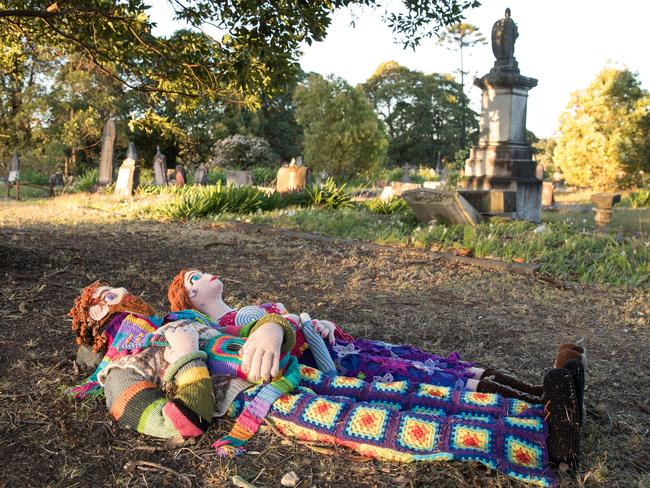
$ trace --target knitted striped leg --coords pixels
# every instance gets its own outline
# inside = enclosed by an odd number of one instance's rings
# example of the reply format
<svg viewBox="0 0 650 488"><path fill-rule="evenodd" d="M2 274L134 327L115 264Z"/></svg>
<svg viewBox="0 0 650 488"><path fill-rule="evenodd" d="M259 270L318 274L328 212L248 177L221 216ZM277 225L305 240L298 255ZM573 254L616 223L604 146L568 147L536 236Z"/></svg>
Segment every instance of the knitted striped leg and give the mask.
<svg viewBox="0 0 650 488"><path fill-rule="evenodd" d="M410 411L395 411L383 406L338 396L315 395L306 392L283 395L275 402L268 419L285 436L297 439L347 447L360 454L382 460L407 462L418 461L477 461L514 478L543 486L551 486L554 481L545 468L547 453L545 445L546 427L541 414L509 416L498 419L489 417L485 419L467 418L457 415L444 415L438 416Z"/></svg>

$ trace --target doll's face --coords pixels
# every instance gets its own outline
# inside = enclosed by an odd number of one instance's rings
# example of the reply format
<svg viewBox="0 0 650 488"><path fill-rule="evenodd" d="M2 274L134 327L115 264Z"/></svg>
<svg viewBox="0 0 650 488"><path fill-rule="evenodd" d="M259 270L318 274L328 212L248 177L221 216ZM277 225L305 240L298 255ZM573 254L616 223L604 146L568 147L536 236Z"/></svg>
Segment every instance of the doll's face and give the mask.
<svg viewBox="0 0 650 488"><path fill-rule="evenodd" d="M90 317L98 322L108 315L111 310L121 303L128 294L128 291L124 288L114 288L107 286L100 286L93 294L93 305L90 306L89 311Z"/></svg>
<svg viewBox="0 0 650 488"><path fill-rule="evenodd" d="M197 270L193 270L186 273L184 277L184 286L191 302L197 310L202 311L204 306L209 303L222 300L223 287L223 283L219 280L217 276Z"/></svg>

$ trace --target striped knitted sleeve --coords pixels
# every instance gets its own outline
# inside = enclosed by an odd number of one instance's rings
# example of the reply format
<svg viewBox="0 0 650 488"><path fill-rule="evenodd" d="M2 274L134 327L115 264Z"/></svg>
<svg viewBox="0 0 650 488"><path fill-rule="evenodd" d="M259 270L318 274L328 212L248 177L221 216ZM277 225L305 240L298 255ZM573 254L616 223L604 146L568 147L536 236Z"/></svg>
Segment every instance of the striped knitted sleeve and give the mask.
<svg viewBox="0 0 650 488"><path fill-rule="evenodd" d="M157 384L146 379L133 369L122 369L116 368L110 371L105 380L105 390L107 406L111 414L120 424L131 428L141 433L161 438L181 437L186 438L198 436L204 432L211 422L215 406L210 376L206 365L207 353L200 351L184 356L168 367L164 377L165 381L172 384L174 392L169 400Z"/></svg>

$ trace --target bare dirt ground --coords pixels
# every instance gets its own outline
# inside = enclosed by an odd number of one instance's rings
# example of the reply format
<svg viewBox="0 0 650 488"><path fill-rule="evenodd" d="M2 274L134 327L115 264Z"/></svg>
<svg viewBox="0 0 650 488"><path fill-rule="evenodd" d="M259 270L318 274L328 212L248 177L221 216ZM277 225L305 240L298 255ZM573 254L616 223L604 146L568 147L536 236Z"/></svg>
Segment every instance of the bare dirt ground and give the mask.
<svg viewBox="0 0 650 488"><path fill-rule="evenodd" d="M0 486L232 486L231 476L238 475L257 486L278 486L283 474L295 470L301 487L348 486L523 486L471 462L401 465L348 459L344 450L330 456L284 440L267 430L253 439L247 456L229 460L219 459L208 446L230 427L226 420L215 425L198 442L171 446L119 428L109 417L101 400L78 403L63 395L64 388L86 378L72 366L76 348L66 314L81 288L99 277L140 294L161 311L167 310L165 292L168 281L182 267L198 267L221 274L226 286L226 301L233 306L266 301L281 301L292 311L310 311L312 316L332 319L354 335L396 342L408 342L444 355L454 350L482 365L498 365L528 380L541 380L559 342L584 337L590 358L586 394L589 415L583 429L582 460L579 472L560 473L561 486L650 486L650 365L649 293L571 285L558 287L528 277L490 272L414 256L401 249L382 250L327 243L258 234L246 228L212 228L195 225L110 221L100 224L56 225L5 218L0 228Z"/></svg>

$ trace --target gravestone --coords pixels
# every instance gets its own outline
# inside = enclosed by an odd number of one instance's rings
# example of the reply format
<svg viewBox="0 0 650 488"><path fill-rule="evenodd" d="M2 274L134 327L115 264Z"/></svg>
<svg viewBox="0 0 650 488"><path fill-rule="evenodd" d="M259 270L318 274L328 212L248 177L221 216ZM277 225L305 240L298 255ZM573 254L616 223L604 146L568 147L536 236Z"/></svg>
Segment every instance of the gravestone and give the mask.
<svg viewBox="0 0 650 488"><path fill-rule="evenodd" d="M514 45L519 33L516 25L509 15L511 10L507 9L504 18L494 24L492 34L492 47L496 60L490 72L482 77L475 79L474 84L482 89L482 102L479 126L479 143L471 149L470 156L465 165L466 184L468 190L507 190L516 191L517 202L516 213L518 219L540 222L541 216L541 204L542 182L537 176L536 169L537 164L533 159L533 152L526 138L526 118L528 91L537 85L538 80L521 75L514 54Z"/></svg>
<svg viewBox="0 0 650 488"><path fill-rule="evenodd" d="M137 182L136 167L136 160L137 156L134 143L130 142L127 151L126 157L119 169L115 189L114 195L120 197L126 197L131 196L135 187Z"/></svg>
<svg viewBox="0 0 650 488"><path fill-rule="evenodd" d="M49 176L49 184L50 186L55 187L64 186L63 174L61 173L54 173Z"/></svg>
<svg viewBox="0 0 650 488"><path fill-rule="evenodd" d="M542 207L549 207L553 206L555 202L554 199L554 191L555 187L554 183L550 182L543 182L542 189L542 201L541 203Z"/></svg>
<svg viewBox="0 0 650 488"><path fill-rule="evenodd" d="M435 189L439 189L443 186L443 182L441 181L424 181L422 185L424 188Z"/></svg>
<svg viewBox="0 0 650 488"><path fill-rule="evenodd" d="M227 185L232 185L236 187L248 186L252 186L253 182L252 177L252 173L249 171L227 170L226 173L226 181Z"/></svg>
<svg viewBox="0 0 650 488"><path fill-rule="evenodd" d="M103 130L101 152L99 166L98 182L100 186L110 185L112 182L113 169L114 151L114 143L116 135L116 131L114 118L110 117Z"/></svg>
<svg viewBox="0 0 650 488"><path fill-rule="evenodd" d="M293 159L292 162L289 166L283 165L278 171L276 178L276 192L283 193L294 191L303 191L307 182L308 168L304 166L299 167Z"/></svg>
<svg viewBox="0 0 650 488"><path fill-rule="evenodd" d="M423 187L422 184L417 183L405 182L391 182L391 186L393 190L393 196L401 196L405 191Z"/></svg>
<svg viewBox="0 0 650 488"><path fill-rule="evenodd" d="M405 191L402 196L420 222L427 223L434 219L439 220L443 220L452 224L464 224L475 225L479 223L482 219L479 213L461 196L459 192L453 191L436 190L424 188L419 188Z"/></svg>
<svg viewBox="0 0 650 488"><path fill-rule="evenodd" d="M176 186L183 186L185 185L187 180L184 166L182 164L178 164L176 167L175 176L175 180Z"/></svg>
<svg viewBox="0 0 650 488"><path fill-rule="evenodd" d="M20 181L20 159L18 151L16 150L11 158L8 178L7 182L11 183L15 183Z"/></svg>
<svg viewBox="0 0 650 488"><path fill-rule="evenodd" d="M208 181L208 171L206 165L203 163L201 163L196 170L194 176L194 183L200 185L207 185Z"/></svg>
<svg viewBox="0 0 650 488"><path fill-rule="evenodd" d="M410 167L408 164L404 164L401 168L403 172L400 182L407 183L411 182L410 173Z"/></svg>
<svg viewBox="0 0 650 488"><path fill-rule="evenodd" d="M157 151L153 161L154 175L154 184L158 186L163 186L167 185L167 171L166 156L160 152L160 146L157 146Z"/></svg>
<svg viewBox="0 0 650 488"><path fill-rule="evenodd" d="M302 156L297 156L296 161L296 165L299 167L303 167L304 165Z"/></svg>

